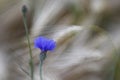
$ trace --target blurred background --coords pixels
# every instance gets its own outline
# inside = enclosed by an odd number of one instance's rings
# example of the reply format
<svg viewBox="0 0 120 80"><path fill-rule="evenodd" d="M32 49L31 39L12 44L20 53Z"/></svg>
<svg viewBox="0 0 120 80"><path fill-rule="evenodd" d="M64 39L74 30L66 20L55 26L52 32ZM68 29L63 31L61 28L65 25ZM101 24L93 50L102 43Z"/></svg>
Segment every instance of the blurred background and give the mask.
<svg viewBox="0 0 120 80"><path fill-rule="evenodd" d="M29 54L29 50L27 42L25 35L25 29L23 23L23 18L21 9L24 4L27 8L27 21L32 50L33 54L34 64L34 80L39 80L39 56L40 50L34 48L34 44L33 43L35 38L39 36L44 36L53 39L57 42L57 47L55 51L47 53L47 57L44 63L43 68L43 76L44 80L120 80L120 55L119 51L120 47L120 35L119 37L120 31L120 0L0 0L0 80L30 80Z"/></svg>

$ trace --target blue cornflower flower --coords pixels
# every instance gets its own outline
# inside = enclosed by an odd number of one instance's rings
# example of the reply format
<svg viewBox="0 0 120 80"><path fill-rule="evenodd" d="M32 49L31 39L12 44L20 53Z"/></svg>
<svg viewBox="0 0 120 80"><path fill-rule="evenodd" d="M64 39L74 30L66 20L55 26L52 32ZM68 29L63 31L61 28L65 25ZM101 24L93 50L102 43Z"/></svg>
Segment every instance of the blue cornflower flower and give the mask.
<svg viewBox="0 0 120 80"><path fill-rule="evenodd" d="M35 39L34 42L35 47L41 49L41 52L39 56L40 58L40 79L43 80L42 75L42 69L43 61L45 60L47 51L49 51L54 50L56 46L56 42L54 40L43 37L39 37Z"/></svg>
<svg viewBox="0 0 120 80"><path fill-rule="evenodd" d="M42 52L46 52L49 51L54 50L56 46L56 42L54 40L43 37L39 37L35 39L34 42L35 47L41 49Z"/></svg>

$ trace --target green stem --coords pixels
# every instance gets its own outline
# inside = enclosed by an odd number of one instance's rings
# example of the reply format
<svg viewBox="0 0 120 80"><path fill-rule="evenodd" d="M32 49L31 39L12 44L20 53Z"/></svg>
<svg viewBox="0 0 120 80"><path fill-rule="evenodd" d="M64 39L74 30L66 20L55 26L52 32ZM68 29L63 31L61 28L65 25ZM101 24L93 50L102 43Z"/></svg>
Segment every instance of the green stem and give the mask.
<svg viewBox="0 0 120 80"><path fill-rule="evenodd" d="M44 61L40 60L40 80L43 80L42 75L42 68L43 62Z"/></svg>
<svg viewBox="0 0 120 80"><path fill-rule="evenodd" d="M33 77L34 69L32 56L32 49L31 48L29 36L27 24L26 13L27 12L23 11L23 20L26 34L26 39L27 37L29 50L30 59L29 63L31 71L31 79L33 80L33 79L34 75ZM26 6L22 7L25 8L25 7Z"/></svg>
<svg viewBox="0 0 120 80"><path fill-rule="evenodd" d="M40 58L40 80L43 80L42 74L42 70L43 62L46 58L47 57L46 54L47 52L46 51L42 51L39 56Z"/></svg>

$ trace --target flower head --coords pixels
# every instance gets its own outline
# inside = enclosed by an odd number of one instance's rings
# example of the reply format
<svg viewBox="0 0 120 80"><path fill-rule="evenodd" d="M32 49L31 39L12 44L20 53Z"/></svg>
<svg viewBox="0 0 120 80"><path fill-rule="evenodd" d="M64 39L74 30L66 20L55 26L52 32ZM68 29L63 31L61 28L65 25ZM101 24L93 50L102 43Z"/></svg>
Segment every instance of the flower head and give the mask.
<svg viewBox="0 0 120 80"><path fill-rule="evenodd" d="M41 49L41 51L49 51L54 50L54 49L56 46L56 42L54 40L43 37L39 37L35 39L34 42L35 47Z"/></svg>

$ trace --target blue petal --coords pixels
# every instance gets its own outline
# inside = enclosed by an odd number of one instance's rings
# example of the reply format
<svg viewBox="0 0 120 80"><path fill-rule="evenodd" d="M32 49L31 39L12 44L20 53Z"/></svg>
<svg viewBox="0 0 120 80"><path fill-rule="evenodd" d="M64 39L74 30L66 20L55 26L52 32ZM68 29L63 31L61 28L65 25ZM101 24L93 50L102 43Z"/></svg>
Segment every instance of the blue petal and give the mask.
<svg viewBox="0 0 120 80"><path fill-rule="evenodd" d="M35 48L39 48L43 51L47 51L50 50L50 51L54 49L56 46L56 42L54 40L48 39L44 37L39 37L37 38L36 38L34 42Z"/></svg>
<svg viewBox="0 0 120 80"><path fill-rule="evenodd" d="M50 39L49 44L47 47L48 50L53 50L54 49L56 44L55 41L51 40Z"/></svg>

